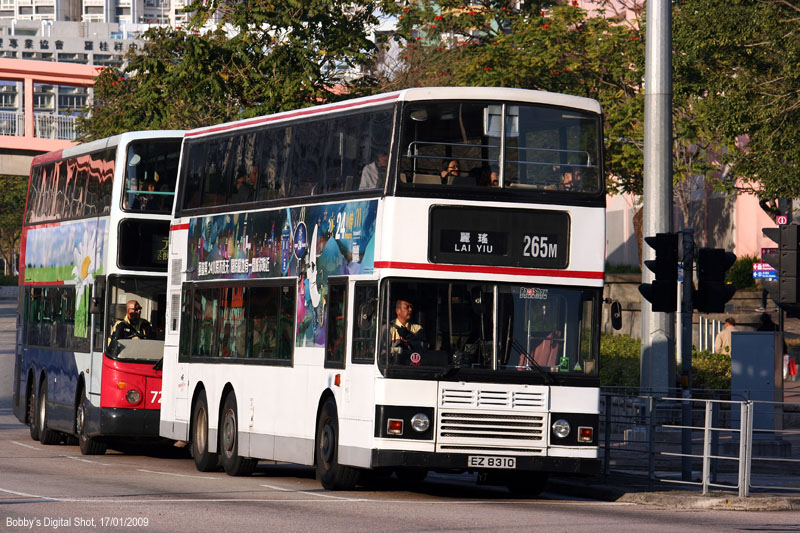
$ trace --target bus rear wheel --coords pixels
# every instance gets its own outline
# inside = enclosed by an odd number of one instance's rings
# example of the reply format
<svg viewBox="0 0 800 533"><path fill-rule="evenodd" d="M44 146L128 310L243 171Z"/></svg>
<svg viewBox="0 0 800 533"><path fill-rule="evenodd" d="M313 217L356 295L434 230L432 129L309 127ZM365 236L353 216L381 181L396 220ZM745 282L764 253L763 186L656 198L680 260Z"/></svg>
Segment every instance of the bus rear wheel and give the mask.
<svg viewBox="0 0 800 533"><path fill-rule="evenodd" d="M47 403L47 382L45 378L40 385L36 415L37 430L40 442L45 445L57 444L60 440L60 434L56 431L52 430L48 428Z"/></svg>
<svg viewBox="0 0 800 533"><path fill-rule="evenodd" d="M85 432L88 407L88 400L85 395L85 391L81 390L78 403L75 410L75 429L80 450L83 455L101 455L105 454L107 447L106 443L96 438L87 436Z"/></svg>
<svg viewBox="0 0 800 533"><path fill-rule="evenodd" d="M193 409L192 418L191 451L194 462L197 470L203 472L207 472L219 470L219 465L220 461L219 454L209 452L208 437L208 406L205 391L200 391L197 398Z"/></svg>
<svg viewBox="0 0 800 533"><path fill-rule="evenodd" d="M317 476L323 487L329 490L350 490L359 482L360 472L354 468L338 464L338 415L335 401L330 397L324 404L318 419L316 441L316 466Z"/></svg>
<svg viewBox="0 0 800 533"><path fill-rule="evenodd" d="M224 470L228 475L235 476L248 476L253 472L257 464L257 460L249 458L241 457L238 453L238 426L237 403L234 393L229 393L225 399L221 420L219 435L219 442L221 462Z"/></svg>
<svg viewBox="0 0 800 533"><path fill-rule="evenodd" d="M32 440L37 441L39 440L38 425L36 419L36 404L37 406L35 391L35 386L31 385L29 393L27 396L27 410L29 430Z"/></svg>

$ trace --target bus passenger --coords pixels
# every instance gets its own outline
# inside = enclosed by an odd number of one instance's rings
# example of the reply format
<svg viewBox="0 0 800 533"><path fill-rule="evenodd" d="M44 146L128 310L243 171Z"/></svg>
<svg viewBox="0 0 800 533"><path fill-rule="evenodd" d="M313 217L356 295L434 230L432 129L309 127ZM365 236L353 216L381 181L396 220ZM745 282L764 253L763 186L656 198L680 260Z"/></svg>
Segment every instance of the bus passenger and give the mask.
<svg viewBox="0 0 800 533"><path fill-rule="evenodd" d="M234 203L239 203L251 201L254 195L254 188L250 185L248 176L242 171L241 171L235 181L235 188L232 193L231 200Z"/></svg>
<svg viewBox="0 0 800 533"><path fill-rule="evenodd" d="M152 326L148 321L140 317L142 308L137 300L129 300L126 305L126 316L122 319L116 321L111 329L111 334L108 340L109 345L113 341L120 339L153 339L154 337Z"/></svg>
<svg viewBox="0 0 800 533"><path fill-rule="evenodd" d="M385 177L386 171L388 164L388 153L385 149L378 152L376 160L366 165L362 171L359 189L372 189L377 187L380 179Z"/></svg>
<svg viewBox="0 0 800 533"><path fill-rule="evenodd" d="M440 174L443 186L451 182L453 178L458 176L460 169L460 165L457 160L453 159L454 160L449 160L444 163L442 170Z"/></svg>

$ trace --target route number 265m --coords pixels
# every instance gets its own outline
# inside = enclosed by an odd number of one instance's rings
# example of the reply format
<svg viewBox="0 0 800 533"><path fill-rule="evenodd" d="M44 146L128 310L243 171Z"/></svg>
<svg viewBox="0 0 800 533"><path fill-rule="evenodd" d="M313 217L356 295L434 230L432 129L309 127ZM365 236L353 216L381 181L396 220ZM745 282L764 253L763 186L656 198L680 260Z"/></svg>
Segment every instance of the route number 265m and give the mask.
<svg viewBox="0 0 800 533"><path fill-rule="evenodd" d="M558 243L548 243L548 236L524 235L523 238L523 256L527 257L544 258L552 258L557 257L557 253Z"/></svg>

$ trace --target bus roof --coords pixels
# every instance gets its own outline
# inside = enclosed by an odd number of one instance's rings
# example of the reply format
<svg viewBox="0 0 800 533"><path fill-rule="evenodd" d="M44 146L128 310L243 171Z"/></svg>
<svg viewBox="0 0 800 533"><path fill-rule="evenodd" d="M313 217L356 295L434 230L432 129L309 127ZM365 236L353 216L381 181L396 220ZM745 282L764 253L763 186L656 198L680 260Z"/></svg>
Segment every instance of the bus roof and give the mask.
<svg viewBox="0 0 800 533"><path fill-rule="evenodd" d="M129 132L72 146L62 149L35 156L32 161L32 166L43 164L48 162L55 161L70 157L96 152L121 143L134 140L154 138L167 138L171 137L182 138L184 134L184 130L147 130Z"/></svg>
<svg viewBox="0 0 800 533"><path fill-rule="evenodd" d="M593 99L556 93L523 89L480 87L426 87L406 89L398 91L305 108L199 128L186 132L185 137L193 137L236 130L276 122L338 111L368 107L396 101L447 100L490 100L545 104L582 110L597 113L602 112L599 103Z"/></svg>

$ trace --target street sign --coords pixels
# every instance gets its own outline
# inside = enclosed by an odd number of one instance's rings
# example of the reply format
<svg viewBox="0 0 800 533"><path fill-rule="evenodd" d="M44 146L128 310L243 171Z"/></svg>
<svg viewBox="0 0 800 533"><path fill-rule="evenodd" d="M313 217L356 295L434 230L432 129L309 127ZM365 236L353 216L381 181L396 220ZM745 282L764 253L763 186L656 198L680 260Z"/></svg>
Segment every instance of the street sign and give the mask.
<svg viewBox="0 0 800 533"><path fill-rule="evenodd" d="M776 218L776 224L779 225L784 225L788 224L788 216L784 215L777 215Z"/></svg>
<svg viewBox="0 0 800 533"><path fill-rule="evenodd" d="M772 254L776 254L779 252L779 248L761 248L761 255L762 259L765 255Z"/></svg>
<svg viewBox="0 0 800 533"><path fill-rule="evenodd" d="M753 272L760 272L769 271L776 272L776 271L773 266L768 263L760 262L762 263L754 263L752 264L752 268Z"/></svg>
<svg viewBox="0 0 800 533"><path fill-rule="evenodd" d="M778 281L779 279L776 271L753 271L753 279L760 279L770 281Z"/></svg>

